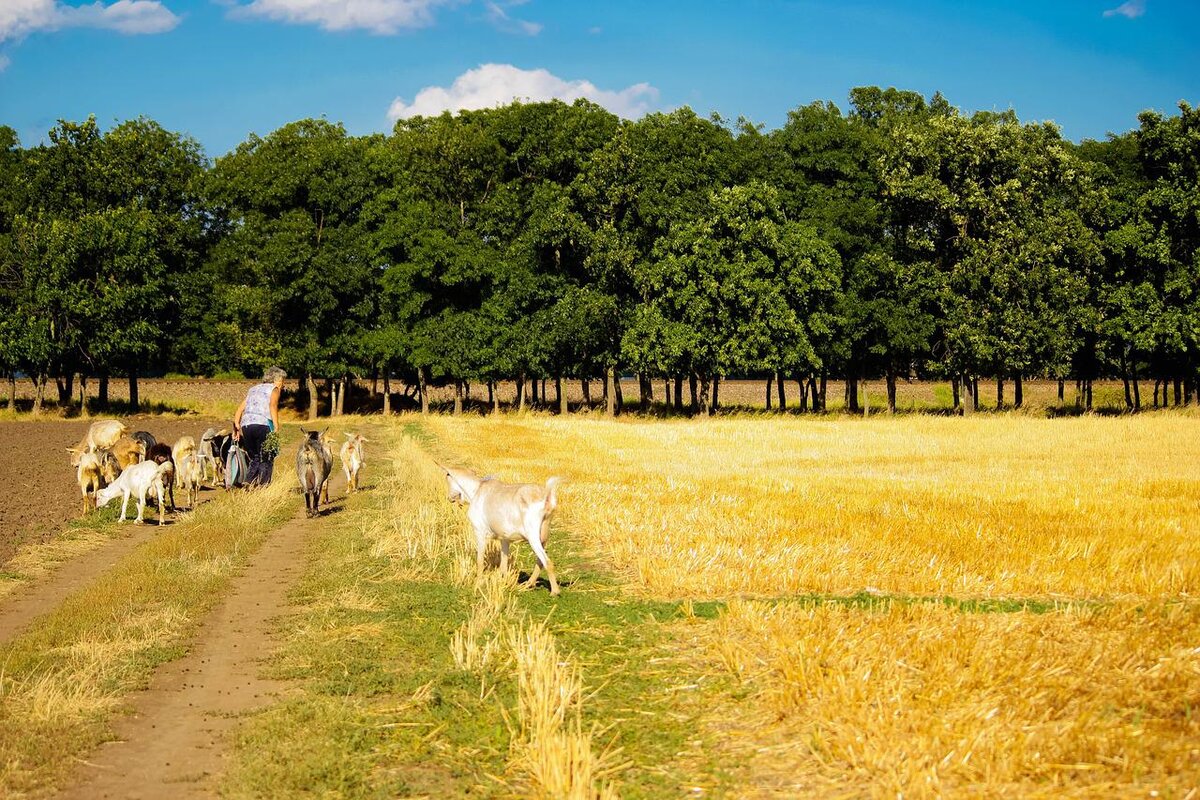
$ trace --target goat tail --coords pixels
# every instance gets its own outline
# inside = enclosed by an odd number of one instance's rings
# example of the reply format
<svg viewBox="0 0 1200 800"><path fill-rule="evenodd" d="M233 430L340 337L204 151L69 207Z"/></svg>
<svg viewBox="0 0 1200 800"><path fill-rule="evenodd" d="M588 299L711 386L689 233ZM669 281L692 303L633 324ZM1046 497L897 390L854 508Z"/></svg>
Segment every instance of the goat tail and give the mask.
<svg viewBox="0 0 1200 800"><path fill-rule="evenodd" d="M561 484L561 478L557 477L550 477L546 483L547 493L546 507L545 505L546 513L551 512L556 509L558 504L557 493L558 486Z"/></svg>

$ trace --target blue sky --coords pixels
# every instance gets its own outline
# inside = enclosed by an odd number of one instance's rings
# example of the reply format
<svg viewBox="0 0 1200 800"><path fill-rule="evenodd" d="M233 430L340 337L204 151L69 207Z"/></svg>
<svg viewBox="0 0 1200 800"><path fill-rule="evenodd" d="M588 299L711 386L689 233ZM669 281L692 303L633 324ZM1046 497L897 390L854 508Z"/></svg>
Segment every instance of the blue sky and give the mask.
<svg viewBox="0 0 1200 800"><path fill-rule="evenodd" d="M216 157L254 133L265 134L289 120L324 115L356 134L389 130L397 115L530 98L588 96L626 116L685 105L778 127L789 109L819 99L844 104L851 86L873 84L942 93L963 110L1014 108L1023 120L1055 120L1072 140L1131 129L1143 108L1173 111L1179 99L1200 104L1200 2L1177 0L915 0L911 2L784 0L577 3L543 0L157 0L0 0L0 123L15 127L26 145L37 143L58 118L81 119L93 113L104 127L141 114L195 137Z"/></svg>

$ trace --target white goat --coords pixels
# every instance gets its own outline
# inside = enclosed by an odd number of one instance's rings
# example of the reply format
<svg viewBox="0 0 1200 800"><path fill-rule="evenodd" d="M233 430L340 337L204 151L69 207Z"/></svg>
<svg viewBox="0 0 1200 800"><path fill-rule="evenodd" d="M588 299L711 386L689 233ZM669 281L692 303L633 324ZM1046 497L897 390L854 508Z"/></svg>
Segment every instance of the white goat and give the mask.
<svg viewBox="0 0 1200 800"><path fill-rule="evenodd" d="M164 461L161 465L151 461L142 461L124 470L115 482L96 493L97 507L103 507L119 495L123 495L122 509L119 521L124 522L131 494L136 497L138 511L135 524L143 523L144 511L148 494L153 490L157 501L159 525L164 525L164 504L165 482L173 479L173 469L171 461Z"/></svg>
<svg viewBox="0 0 1200 800"><path fill-rule="evenodd" d="M354 492L358 491L358 477L365 460L365 455L363 444L370 441L360 434L344 433L348 440L342 446L339 454L347 480L347 492Z"/></svg>
<svg viewBox="0 0 1200 800"><path fill-rule="evenodd" d="M179 487L186 492L188 507L194 509L196 504L196 496L203 483L204 478L201 458L198 453L193 452L185 455L177 462L178 472L176 476L176 482Z"/></svg>
<svg viewBox="0 0 1200 800"><path fill-rule="evenodd" d="M507 571L509 564L509 547L512 542L526 541L535 553L537 563L527 585L535 586L542 567L546 568L551 586L551 596L560 594L553 564L544 548L549 536L549 519L558 506L556 490L561 479L551 477L545 485L503 483L491 477L480 478L466 470L444 467L448 482L450 501L468 505L467 515L476 534L477 556L477 570L482 574L486 546L489 539L497 539L501 544L501 571Z"/></svg>

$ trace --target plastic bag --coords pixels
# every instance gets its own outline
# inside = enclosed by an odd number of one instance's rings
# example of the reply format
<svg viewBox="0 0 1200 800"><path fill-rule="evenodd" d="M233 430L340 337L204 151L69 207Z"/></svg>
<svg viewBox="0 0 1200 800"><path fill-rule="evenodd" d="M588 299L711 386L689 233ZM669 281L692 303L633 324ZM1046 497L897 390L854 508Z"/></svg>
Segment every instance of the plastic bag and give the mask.
<svg viewBox="0 0 1200 800"><path fill-rule="evenodd" d="M243 485L248 478L249 466L249 456L238 444L233 443L230 447L226 460L225 479L225 488L229 489Z"/></svg>

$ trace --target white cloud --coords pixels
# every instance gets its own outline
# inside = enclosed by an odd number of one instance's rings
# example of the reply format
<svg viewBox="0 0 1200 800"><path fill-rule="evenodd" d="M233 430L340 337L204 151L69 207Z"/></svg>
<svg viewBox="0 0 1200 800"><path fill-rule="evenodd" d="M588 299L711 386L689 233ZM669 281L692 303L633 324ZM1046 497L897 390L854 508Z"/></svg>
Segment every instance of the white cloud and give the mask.
<svg viewBox="0 0 1200 800"><path fill-rule="evenodd" d="M487 15L490 22L499 30L510 33L518 33L531 36L535 36L541 32L543 26L539 23L522 20L511 17L501 3L493 0L486 0ZM527 0L512 0L504 5L512 6L524 4Z"/></svg>
<svg viewBox="0 0 1200 800"><path fill-rule="evenodd" d="M517 100L533 102L555 99L571 102L579 98L586 98L622 117L635 118L645 114L658 99L658 90L647 83L639 83L620 90L604 90L585 80L565 81L544 69L524 70L508 64L486 64L459 75L449 88L432 86L421 89L411 104L397 96L387 112L391 121L414 116L433 116L446 111L472 110L496 107Z"/></svg>
<svg viewBox="0 0 1200 800"><path fill-rule="evenodd" d="M1115 8L1104 11L1103 15L1105 18L1119 15L1130 19L1134 19L1144 15L1146 8L1146 0L1128 0Z"/></svg>
<svg viewBox="0 0 1200 800"><path fill-rule="evenodd" d="M422 27L431 23L433 9L453 0L253 0L248 5L235 5L230 14L237 17L260 17L292 24L314 24L328 31L363 29L381 35L396 34L399 30Z"/></svg>
<svg viewBox="0 0 1200 800"><path fill-rule="evenodd" d="M18 40L33 32L43 30L50 31L73 27L85 27L112 30L126 34L148 34L169 31L178 25L181 20L158 0L118 0L109 4L99 0L89 5L71 6L57 0L4 0L0 5L0 41Z"/></svg>
<svg viewBox="0 0 1200 800"><path fill-rule="evenodd" d="M10 64L11 62L10 58L6 55L0 54L0 72L4 72Z"/></svg>

